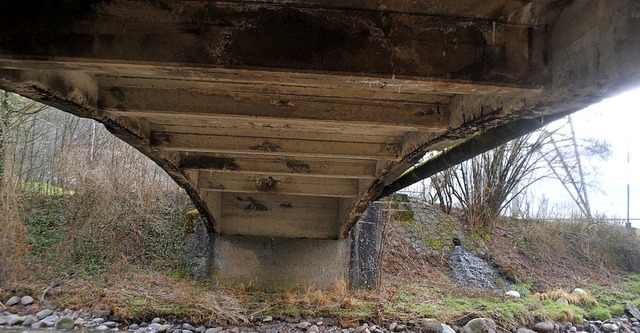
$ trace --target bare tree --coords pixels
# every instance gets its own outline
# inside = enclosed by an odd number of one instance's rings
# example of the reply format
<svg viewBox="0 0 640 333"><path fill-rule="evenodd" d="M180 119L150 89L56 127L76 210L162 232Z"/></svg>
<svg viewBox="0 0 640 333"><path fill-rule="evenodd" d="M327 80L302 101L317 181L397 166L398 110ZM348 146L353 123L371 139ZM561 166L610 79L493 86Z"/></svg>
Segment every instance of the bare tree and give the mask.
<svg viewBox="0 0 640 333"><path fill-rule="evenodd" d="M432 182L437 200L443 208L449 210L454 201L459 203L464 212L472 232L480 231L491 234L498 216L505 210L513 199L538 180L546 176L537 171L542 167L540 161L542 157L541 148L548 136L547 132L536 132L519 138L470 160L462 163L432 178Z"/></svg>
<svg viewBox="0 0 640 333"><path fill-rule="evenodd" d="M566 121L566 127L569 132L557 130L549 133L549 137L548 152L543 155L545 161L555 178L559 180L565 190L585 218L589 219L593 219L589 197L589 189L597 186L597 182L594 178L598 171L586 168L583 162L583 158L590 158L607 159L611 154L611 150L609 144L604 141L591 138L579 139L576 134L572 119L569 115Z"/></svg>

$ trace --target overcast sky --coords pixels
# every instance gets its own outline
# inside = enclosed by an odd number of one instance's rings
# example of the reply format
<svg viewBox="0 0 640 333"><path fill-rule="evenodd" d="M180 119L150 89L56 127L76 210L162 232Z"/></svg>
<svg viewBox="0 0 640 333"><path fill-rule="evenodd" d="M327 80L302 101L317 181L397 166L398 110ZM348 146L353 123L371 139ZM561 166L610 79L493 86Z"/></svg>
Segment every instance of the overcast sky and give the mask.
<svg viewBox="0 0 640 333"><path fill-rule="evenodd" d="M589 190L589 197L592 213L612 218L627 218L627 181L630 181L630 212L631 218L640 218L640 88L602 101L583 110L577 112L572 116L577 138L591 137L603 139L611 145L612 154L606 161L592 160L585 161L591 166L596 166L598 170L597 185L600 190ZM548 212L566 212L570 210L577 210L561 184L556 180L551 179L536 184L529 192L530 197L539 199L545 196L548 200ZM408 188L409 191L421 191L421 185L417 184ZM627 164L627 149L629 150L630 164ZM634 227L640 227L640 221L634 221ZM535 214L535 209L530 213Z"/></svg>
<svg viewBox="0 0 640 333"><path fill-rule="evenodd" d="M640 89L636 89L602 101L572 115L577 137L593 137L606 140L611 146L613 155L605 161L589 161L599 168L600 174L597 180L602 191L593 191L589 192L591 206L593 211L612 217L626 218L627 196L627 180L630 184L630 206L631 218L640 218L640 111ZM546 189L550 199L557 203L570 200L569 197ZM627 150L628 149L631 163L627 164ZM635 225L640 226L640 221L636 221ZM560 193L564 194L559 186Z"/></svg>

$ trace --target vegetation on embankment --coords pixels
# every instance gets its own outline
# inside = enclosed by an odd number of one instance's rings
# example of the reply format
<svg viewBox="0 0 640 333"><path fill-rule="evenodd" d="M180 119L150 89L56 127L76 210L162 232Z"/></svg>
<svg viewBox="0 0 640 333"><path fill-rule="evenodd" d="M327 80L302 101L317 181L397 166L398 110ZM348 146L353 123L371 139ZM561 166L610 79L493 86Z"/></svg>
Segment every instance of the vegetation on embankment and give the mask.
<svg viewBox="0 0 640 333"><path fill-rule="evenodd" d="M88 121L52 111L9 94L0 94L0 271L0 302L15 294L35 296L41 306L107 311L117 320L149 319L156 316L193 322L242 323L259 316L330 317L345 325L366 319L380 324L394 320L407 321L422 317L435 317L443 322L460 323L474 317L492 317L504 327L543 319L564 320L584 318L604 319L620 314L625 303L640 304L640 243L637 236L624 228L595 220L573 223L530 220L490 220L493 229L466 230L466 219L473 215L454 212L455 217L438 212L433 206L423 206L424 211L399 211L397 203L389 202L382 257L381 287L377 290L348 292L342 285L325 292L312 289L277 291L258 290L251 285L223 286L189 277L180 257L185 225L185 213L193 209L186 195L160 170L141 154ZM506 298L503 294L464 290L450 281L448 261L452 237L460 238L463 244L477 254L493 262L522 297L518 299ZM567 293L577 287L584 289L596 300L571 300L568 305L555 302L557 298L571 299ZM452 201L445 201L446 210L452 210ZM420 218L427 211L430 219Z"/></svg>
<svg viewBox="0 0 640 333"><path fill-rule="evenodd" d="M384 238L382 285L379 290L347 292L343 285L326 292L310 289L277 291L256 289L252 285L220 286L210 281L192 279L185 272L178 254L188 205L178 197L154 199L148 209L124 209L137 198L109 198L109 210L120 212L120 219L108 217L105 210L95 213L83 211L89 207L100 210L102 200L82 191L63 195L44 194L28 190L19 196L25 208L29 254L21 259L27 270L5 273L0 292L0 300L14 294L39 296L43 305L51 304L63 308L111 311L114 318L125 321L147 319L159 316L169 319L239 325L259 316L310 317L335 318L340 324L347 325L366 320L378 323L415 320L426 316L450 323L462 323L476 317L491 317L506 329L544 319L577 321L583 318L603 320L621 314L627 301L640 306L640 275L637 275L640 246L637 236L620 227L599 222L577 224L564 222L512 221L501 224L491 240L482 235L457 232L462 242L495 264L522 297L516 300L499 293L463 290L450 280L446 255L451 246L430 239L425 245L434 251L416 251L415 243L424 233L411 236L409 225L420 223L418 216L405 211L389 215ZM437 223L446 229L461 222L449 216L429 210ZM593 297L573 298L570 293L576 286L584 289ZM556 303L556 298L568 298L569 304Z"/></svg>

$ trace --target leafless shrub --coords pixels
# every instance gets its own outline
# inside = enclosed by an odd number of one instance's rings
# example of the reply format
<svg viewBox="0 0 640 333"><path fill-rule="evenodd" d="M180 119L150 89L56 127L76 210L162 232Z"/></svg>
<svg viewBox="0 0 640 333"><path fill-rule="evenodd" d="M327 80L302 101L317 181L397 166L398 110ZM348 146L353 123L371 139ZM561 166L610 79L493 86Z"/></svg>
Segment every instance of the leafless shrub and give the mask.
<svg viewBox="0 0 640 333"><path fill-rule="evenodd" d="M534 135L526 135L451 168L442 173L432 177L431 182L436 194L437 201L445 212L450 212L454 202L459 204L463 210L471 232L481 232L490 235L493 231L496 220L514 198L537 180L545 176L536 173L540 168L539 161L542 157L539 153L547 134L542 132Z"/></svg>
<svg viewBox="0 0 640 333"><path fill-rule="evenodd" d="M180 251L183 213L191 207L187 196L168 175L145 156L109 133L100 125L90 120L76 117L10 93L0 92L0 154L1 195L0 248L0 279L19 275L13 265L27 261L22 257L29 252L28 243L36 247L36 255L47 255L36 259L63 268L80 266L86 269L101 271L116 263L138 261L153 264L156 259L175 259Z"/></svg>
<svg viewBox="0 0 640 333"><path fill-rule="evenodd" d="M601 220L560 220L550 221L530 220L521 222L522 226L518 247L521 251L534 257L548 261L552 265L561 265L567 262L581 262L585 268L602 271L605 275L609 271L614 272L618 270L640 273L640 240L633 229L630 229L618 224L614 224Z"/></svg>

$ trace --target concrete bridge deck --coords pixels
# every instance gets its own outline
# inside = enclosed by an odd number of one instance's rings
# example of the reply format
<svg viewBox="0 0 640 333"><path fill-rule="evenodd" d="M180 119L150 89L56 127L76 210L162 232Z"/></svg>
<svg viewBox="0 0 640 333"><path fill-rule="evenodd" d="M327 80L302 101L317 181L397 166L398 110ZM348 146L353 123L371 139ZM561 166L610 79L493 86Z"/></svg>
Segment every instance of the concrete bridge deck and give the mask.
<svg viewBox="0 0 640 333"><path fill-rule="evenodd" d="M97 1L14 1L3 4L0 13L0 87L103 123L109 130L153 159L186 190L206 218L208 230L220 235L321 239L345 239L372 199L428 151L444 149L478 131L514 120L579 109L627 87L640 79L640 2L632 0L601 1L595 0L506 0L342 1L326 0L174 1L127 0Z"/></svg>

